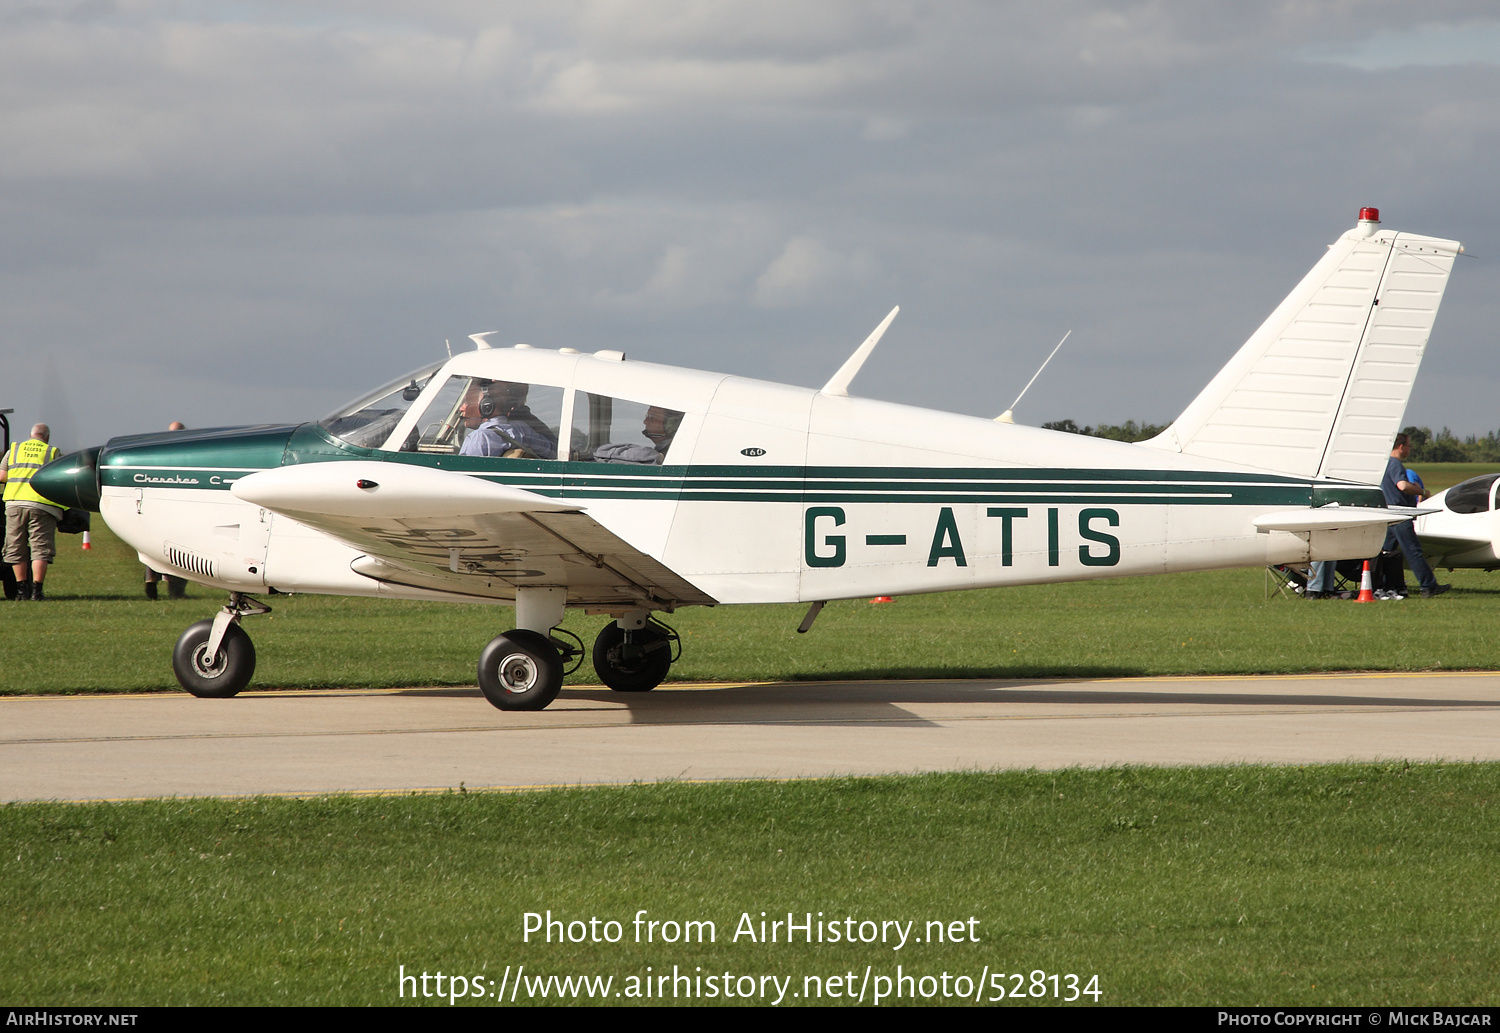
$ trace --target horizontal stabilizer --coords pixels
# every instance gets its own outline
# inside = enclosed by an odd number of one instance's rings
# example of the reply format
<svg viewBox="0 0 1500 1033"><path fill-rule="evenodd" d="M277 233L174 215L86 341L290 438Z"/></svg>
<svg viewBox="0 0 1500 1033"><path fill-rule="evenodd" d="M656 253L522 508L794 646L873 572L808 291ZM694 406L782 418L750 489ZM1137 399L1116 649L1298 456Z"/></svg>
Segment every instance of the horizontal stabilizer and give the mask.
<svg viewBox="0 0 1500 1033"><path fill-rule="evenodd" d="M1400 424L1460 243L1378 229L1373 210L1365 209L1359 226L1341 237L1221 371L1166 431L1142 445L1294 475L1378 482Z"/></svg>
<svg viewBox="0 0 1500 1033"><path fill-rule="evenodd" d="M1311 510L1292 510L1268 513L1252 520L1258 531L1285 531L1297 533L1345 529L1375 525L1386 526L1408 520L1420 515L1438 511L1433 509L1399 507L1383 508L1341 507L1330 506Z"/></svg>

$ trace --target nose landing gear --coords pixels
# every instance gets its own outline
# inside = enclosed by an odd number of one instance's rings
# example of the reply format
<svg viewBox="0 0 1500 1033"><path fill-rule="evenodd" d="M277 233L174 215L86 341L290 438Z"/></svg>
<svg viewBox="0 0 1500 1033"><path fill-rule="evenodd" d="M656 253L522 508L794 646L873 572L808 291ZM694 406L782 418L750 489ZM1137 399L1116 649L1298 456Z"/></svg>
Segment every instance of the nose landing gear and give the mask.
<svg viewBox="0 0 1500 1033"><path fill-rule="evenodd" d="M270 612L270 608L240 593L231 593L229 603L211 620L200 621L187 628L177 641L173 655L173 671L185 691L201 698L226 698L234 696L248 686L255 670L256 656L250 637L238 624L242 617Z"/></svg>

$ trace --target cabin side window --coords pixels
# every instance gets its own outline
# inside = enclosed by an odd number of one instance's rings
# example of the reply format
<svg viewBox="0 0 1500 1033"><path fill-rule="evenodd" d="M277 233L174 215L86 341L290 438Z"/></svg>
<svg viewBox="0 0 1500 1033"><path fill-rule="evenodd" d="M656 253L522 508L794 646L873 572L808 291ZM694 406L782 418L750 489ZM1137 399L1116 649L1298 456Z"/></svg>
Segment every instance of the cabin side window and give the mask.
<svg viewBox="0 0 1500 1033"><path fill-rule="evenodd" d="M564 391L559 387L464 376L449 376L399 449L403 451L489 457L556 459Z"/></svg>
<svg viewBox="0 0 1500 1033"><path fill-rule="evenodd" d="M666 407L598 394L579 391L575 401L570 458L575 461L643 465L661 465L681 424L683 412Z"/></svg>

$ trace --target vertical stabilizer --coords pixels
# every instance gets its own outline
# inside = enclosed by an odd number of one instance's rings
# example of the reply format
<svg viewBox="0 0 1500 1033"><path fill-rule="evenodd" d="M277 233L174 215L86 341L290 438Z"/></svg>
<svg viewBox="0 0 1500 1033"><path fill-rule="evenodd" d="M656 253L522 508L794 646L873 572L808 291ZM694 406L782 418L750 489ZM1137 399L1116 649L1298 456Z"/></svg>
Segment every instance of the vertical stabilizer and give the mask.
<svg viewBox="0 0 1500 1033"><path fill-rule="evenodd" d="M1323 476L1377 482L1401 421L1460 243L1378 229L1377 210L1366 208L1356 229L1344 234L1170 427L1143 445L1300 476Z"/></svg>

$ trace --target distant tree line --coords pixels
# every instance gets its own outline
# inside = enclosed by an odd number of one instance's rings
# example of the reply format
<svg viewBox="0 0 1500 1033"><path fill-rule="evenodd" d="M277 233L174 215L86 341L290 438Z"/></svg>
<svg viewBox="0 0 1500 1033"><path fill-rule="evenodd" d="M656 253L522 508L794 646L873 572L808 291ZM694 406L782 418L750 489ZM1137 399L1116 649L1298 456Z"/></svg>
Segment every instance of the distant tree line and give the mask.
<svg viewBox="0 0 1500 1033"><path fill-rule="evenodd" d="M1460 440L1447 426L1435 434L1427 427L1407 426L1403 431L1410 438L1412 449L1410 461L1416 463L1500 463L1500 431L1493 431L1483 436L1470 435ZM1129 420L1119 425L1079 426L1071 419L1042 423L1043 429L1086 435L1127 442L1145 441L1166 429L1166 425L1156 425Z"/></svg>
<svg viewBox="0 0 1500 1033"><path fill-rule="evenodd" d="M1138 424L1132 419L1120 425L1102 424L1096 427L1087 426L1079 427L1071 418L1063 420L1043 423L1041 428L1052 430L1098 437L1127 442L1135 442L1145 440L1155 436L1166 428L1166 425Z"/></svg>
<svg viewBox="0 0 1500 1033"><path fill-rule="evenodd" d="M1403 431L1409 436L1412 448L1410 461L1414 463L1434 463L1457 462L1480 463L1500 463L1500 431L1493 431L1483 436L1470 435L1460 440L1446 426L1435 435L1428 427L1407 426Z"/></svg>

